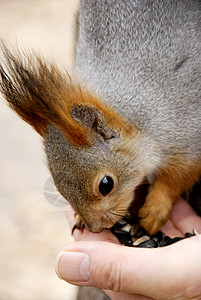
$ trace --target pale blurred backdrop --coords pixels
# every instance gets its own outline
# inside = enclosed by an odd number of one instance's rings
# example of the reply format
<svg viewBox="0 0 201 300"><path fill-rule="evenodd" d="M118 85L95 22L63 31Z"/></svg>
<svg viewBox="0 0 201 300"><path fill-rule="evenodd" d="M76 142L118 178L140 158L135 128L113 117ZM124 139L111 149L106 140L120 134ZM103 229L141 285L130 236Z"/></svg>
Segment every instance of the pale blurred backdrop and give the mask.
<svg viewBox="0 0 201 300"><path fill-rule="evenodd" d="M72 241L65 217L64 208L51 206L45 199L43 192L43 186L49 175L43 150L42 141L32 128L19 119L7 106L0 95L0 300L75 300L77 289L56 277L54 269L54 259L60 249ZM26 49L34 49L46 57L56 61L70 71L72 67L73 44L72 39L74 15L79 5L79 0L0 0L0 36L5 38L9 44L17 44Z"/></svg>

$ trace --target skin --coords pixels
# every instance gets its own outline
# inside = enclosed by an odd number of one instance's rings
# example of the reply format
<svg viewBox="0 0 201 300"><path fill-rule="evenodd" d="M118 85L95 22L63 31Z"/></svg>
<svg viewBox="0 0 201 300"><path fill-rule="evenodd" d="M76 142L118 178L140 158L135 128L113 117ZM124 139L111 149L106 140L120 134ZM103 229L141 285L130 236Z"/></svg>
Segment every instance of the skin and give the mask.
<svg viewBox="0 0 201 300"><path fill-rule="evenodd" d="M65 247L59 254L56 261L56 270L59 277L68 282L80 286L95 286L104 289L111 299L118 300L165 299L201 299L201 261L200 257L201 249L201 235L193 237L163 248L149 249L130 248L120 245L116 238L108 231L97 234L92 233L85 229L83 233L78 230L73 231L76 242ZM162 230L171 237L178 236L183 236L185 232L189 232L194 229L201 233L201 219L183 199L178 199L174 205L171 213L170 218ZM72 227L74 223L74 214L71 208L68 206L67 215L67 219Z"/></svg>

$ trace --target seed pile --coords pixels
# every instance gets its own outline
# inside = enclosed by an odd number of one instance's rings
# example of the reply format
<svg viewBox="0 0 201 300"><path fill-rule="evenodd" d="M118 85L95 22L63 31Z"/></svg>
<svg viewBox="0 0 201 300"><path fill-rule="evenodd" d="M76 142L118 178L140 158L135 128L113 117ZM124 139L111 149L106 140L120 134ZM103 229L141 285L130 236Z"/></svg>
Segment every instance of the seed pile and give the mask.
<svg viewBox="0 0 201 300"><path fill-rule="evenodd" d="M131 223L127 217L125 217L117 223L110 229L112 233L116 236L122 245L134 247L149 248L154 248L167 246L179 241L180 241L185 238L188 238L197 234L198 233L194 230L193 229L193 233L186 233L184 237L179 237L171 238L164 233L160 231L156 234L153 236L149 236L147 232L141 227L137 223L131 224ZM134 237L137 240L133 241Z"/></svg>

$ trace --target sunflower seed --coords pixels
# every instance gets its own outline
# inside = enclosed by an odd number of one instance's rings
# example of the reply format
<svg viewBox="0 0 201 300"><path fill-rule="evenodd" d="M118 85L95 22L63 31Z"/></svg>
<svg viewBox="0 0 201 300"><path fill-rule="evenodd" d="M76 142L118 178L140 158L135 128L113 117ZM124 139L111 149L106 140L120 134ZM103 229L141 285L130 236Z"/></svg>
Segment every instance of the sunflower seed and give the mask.
<svg viewBox="0 0 201 300"><path fill-rule="evenodd" d="M132 237L136 237L140 227L139 224L134 224L131 229L131 235Z"/></svg>
<svg viewBox="0 0 201 300"><path fill-rule="evenodd" d="M150 239L150 240L145 241L137 245L135 245L135 247L146 248L157 248L158 247L158 243L155 241Z"/></svg>
<svg viewBox="0 0 201 300"><path fill-rule="evenodd" d="M133 244L133 246L136 246L146 241L150 240L150 237L146 235L145 235L141 237L136 240Z"/></svg>
<svg viewBox="0 0 201 300"><path fill-rule="evenodd" d="M165 236L163 240L158 244L158 247L162 247L170 245L173 243L171 238L167 236Z"/></svg>
<svg viewBox="0 0 201 300"><path fill-rule="evenodd" d="M126 224L125 226L120 229L122 230L129 233L130 232L132 227L131 226L130 224Z"/></svg>

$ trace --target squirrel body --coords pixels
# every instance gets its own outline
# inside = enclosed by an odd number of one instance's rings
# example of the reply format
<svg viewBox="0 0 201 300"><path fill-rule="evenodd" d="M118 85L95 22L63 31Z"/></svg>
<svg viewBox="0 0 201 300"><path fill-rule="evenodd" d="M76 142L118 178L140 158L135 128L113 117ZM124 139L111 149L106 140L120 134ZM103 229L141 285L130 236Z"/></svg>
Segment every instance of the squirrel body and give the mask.
<svg viewBox="0 0 201 300"><path fill-rule="evenodd" d="M11 107L43 137L49 167L58 190L70 202L80 219L90 231L99 232L114 225L119 219L125 215L135 198L135 190L147 177L151 184L145 203L139 212L140 223L150 234L154 234L168 219L172 206L177 197L196 182L201 174L201 141L200 137L201 117L201 2L197 0L170 1L116 0L109 1L81 0L78 23L75 60L75 78L64 76L55 66L49 65L39 58L29 59L25 62L12 54L8 49L4 48L8 72L1 65L0 70L0 82L1 90Z"/></svg>
<svg viewBox="0 0 201 300"><path fill-rule="evenodd" d="M122 115L137 128L147 133L160 143L161 149L170 153L176 150L195 158L199 158L196 153L200 153L201 145L200 135L201 117L197 115L200 105L201 54L200 13L201 5L200 1L148 1L140 0L118 1L81 1L81 6L79 32L75 70L81 80L87 83L89 88L99 93L107 104L113 107L115 111ZM195 139L197 145L194 147Z"/></svg>

